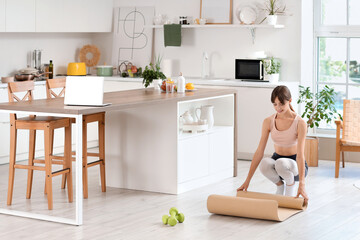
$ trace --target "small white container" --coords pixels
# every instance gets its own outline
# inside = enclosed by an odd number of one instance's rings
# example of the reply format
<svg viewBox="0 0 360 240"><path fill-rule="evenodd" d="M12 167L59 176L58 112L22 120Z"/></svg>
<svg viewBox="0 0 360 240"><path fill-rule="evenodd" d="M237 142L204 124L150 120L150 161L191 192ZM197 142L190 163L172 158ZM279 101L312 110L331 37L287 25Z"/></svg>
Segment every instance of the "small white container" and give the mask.
<svg viewBox="0 0 360 240"><path fill-rule="evenodd" d="M180 93L184 93L185 91L186 80L185 79L182 75L182 73L180 73L180 75L177 80L177 92Z"/></svg>

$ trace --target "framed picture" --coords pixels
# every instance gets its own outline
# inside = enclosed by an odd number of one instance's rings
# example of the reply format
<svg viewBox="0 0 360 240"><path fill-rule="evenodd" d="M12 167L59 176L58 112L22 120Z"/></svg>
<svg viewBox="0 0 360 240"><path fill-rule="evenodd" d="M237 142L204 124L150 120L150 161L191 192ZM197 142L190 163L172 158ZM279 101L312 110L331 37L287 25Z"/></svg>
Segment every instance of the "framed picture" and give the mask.
<svg viewBox="0 0 360 240"><path fill-rule="evenodd" d="M207 24L231 24L232 22L232 0L200 0L200 5L201 3L200 10L200 18L205 19Z"/></svg>

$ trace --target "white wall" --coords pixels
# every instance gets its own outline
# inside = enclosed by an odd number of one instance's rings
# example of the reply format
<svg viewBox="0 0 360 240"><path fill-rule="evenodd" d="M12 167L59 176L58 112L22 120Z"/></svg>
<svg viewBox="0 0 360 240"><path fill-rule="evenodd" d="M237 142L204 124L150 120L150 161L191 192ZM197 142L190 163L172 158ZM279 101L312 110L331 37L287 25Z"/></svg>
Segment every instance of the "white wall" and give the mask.
<svg viewBox="0 0 360 240"><path fill-rule="evenodd" d="M282 81L300 81L300 76L301 22L301 1L295 0L286 0L287 11L293 16L279 17L279 21L287 26L283 29L260 29L256 30L256 39L255 44L252 44L250 31L246 29L220 28L222 29L182 29L182 47L164 47L162 29L156 29L154 37L154 55L162 54L164 59L171 59L176 60L179 64L178 69L182 71L186 76L201 76L201 62L203 50L209 53L210 61L211 76L215 77L234 78L234 59L247 57L254 51L264 50L268 55L272 55L281 59L283 64L282 71ZM155 14L166 14L169 19L177 20L179 16L186 16L194 18L198 18L200 14L200 1L188 0L176 1L178 0L135 0L131 1L119 0L114 0L114 7L127 6L155 6ZM94 44L97 44L103 52L107 62L111 62L112 34L97 34L94 38ZM236 10L239 6L243 6L247 4L262 4L263 0L233 0L233 23L238 24L239 22L235 16Z"/></svg>
<svg viewBox="0 0 360 240"><path fill-rule="evenodd" d="M88 44L92 43L92 34L86 33L0 33L0 76L8 76L12 75L21 69L26 67L30 62L30 58L29 54L35 49L42 49L42 63L49 63L49 59L53 60L55 74L62 73L66 74L67 64L70 62L78 61L78 53L82 46Z"/></svg>

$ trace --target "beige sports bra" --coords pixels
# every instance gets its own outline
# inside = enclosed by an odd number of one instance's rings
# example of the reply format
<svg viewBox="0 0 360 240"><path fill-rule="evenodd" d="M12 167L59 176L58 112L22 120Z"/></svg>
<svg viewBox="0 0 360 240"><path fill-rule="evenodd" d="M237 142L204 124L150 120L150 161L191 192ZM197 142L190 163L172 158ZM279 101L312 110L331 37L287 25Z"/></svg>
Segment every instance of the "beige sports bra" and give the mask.
<svg viewBox="0 0 360 240"><path fill-rule="evenodd" d="M271 137L275 145L282 147L291 147L297 144L298 140L298 135L297 131L298 121L300 118L299 114L298 116L297 114L294 120L292 124L288 129L281 131L277 130L276 127L275 122L276 116L276 112L271 119L270 127Z"/></svg>

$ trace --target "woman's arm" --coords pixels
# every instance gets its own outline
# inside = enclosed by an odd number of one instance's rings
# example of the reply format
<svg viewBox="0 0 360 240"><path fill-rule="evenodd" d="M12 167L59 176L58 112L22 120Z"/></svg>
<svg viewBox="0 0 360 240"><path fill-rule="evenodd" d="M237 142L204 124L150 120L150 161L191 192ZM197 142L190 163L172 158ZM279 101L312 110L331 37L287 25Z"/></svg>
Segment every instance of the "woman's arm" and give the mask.
<svg viewBox="0 0 360 240"><path fill-rule="evenodd" d="M308 197L306 192L305 189L305 159L304 155L305 141L306 136L307 128L305 121L301 119L298 124L298 136L297 153L297 157L296 161L298 166L299 178L299 186L297 196L298 198L301 194L304 197L305 201L308 201Z"/></svg>
<svg viewBox="0 0 360 240"><path fill-rule="evenodd" d="M237 189L238 191L242 190L246 191L251 180L259 164L263 157L265 148L268 140L270 129L270 124L271 118L266 118L263 122L262 129L262 133L260 141L257 149L253 157L249 171L248 175L243 185Z"/></svg>

